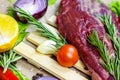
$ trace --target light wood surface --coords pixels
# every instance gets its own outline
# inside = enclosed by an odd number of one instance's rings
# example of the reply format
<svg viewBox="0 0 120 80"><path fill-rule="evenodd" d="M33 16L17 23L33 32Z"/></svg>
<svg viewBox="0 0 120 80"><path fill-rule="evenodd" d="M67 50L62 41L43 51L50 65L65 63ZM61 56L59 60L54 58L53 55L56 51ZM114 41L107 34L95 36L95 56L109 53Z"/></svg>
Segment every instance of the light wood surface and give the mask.
<svg viewBox="0 0 120 80"><path fill-rule="evenodd" d="M37 73L43 73L45 75L52 75L40 68L39 68L38 68L29 63L24 59L22 59L17 62L17 66L19 69L20 70L21 70L23 74L29 78L31 80L32 80L32 76L36 74ZM44 17L41 18L40 21L46 22L46 20L50 18L54 13L55 15L56 10L57 11L59 4L60 0L57 0L56 4L53 5L48 7L46 14L45 13ZM8 2L8 0L0 0L0 13L5 13L6 15L6 11L9 6L12 6L13 3ZM30 26L27 31L30 32L36 31L34 30L36 29L32 26ZM105 4L106 2L106 4L111 2L113 0L102 0ZM81 80L79 79L71 79L74 80ZM31 61L31 63L34 61L29 60L30 63ZM33 49L34 46L30 47ZM38 44L36 43L35 45L38 45L39 43ZM28 43L26 41L23 42ZM77 66L76 66L76 67L80 68ZM39 65L37 66L39 67ZM54 23L53 24L54 26ZM74 74L74 71L73 72Z"/></svg>
<svg viewBox="0 0 120 80"><path fill-rule="evenodd" d="M27 40L36 45L37 46L38 46L43 42L46 40L46 39L40 36L39 32L32 32L34 33L30 33L27 37ZM90 75L88 71L84 69L86 68L85 67L81 60L79 60L74 66L74 67L88 75Z"/></svg>
<svg viewBox="0 0 120 80"><path fill-rule="evenodd" d="M47 55L39 54L35 49L28 45L22 42L19 44L19 45L14 48L15 52L16 52L21 55L33 64L38 66L44 69L55 76L62 80L74 80L72 79L77 80L88 80L88 79L81 75L75 72L75 71L65 67L60 66L57 62L48 56Z"/></svg>

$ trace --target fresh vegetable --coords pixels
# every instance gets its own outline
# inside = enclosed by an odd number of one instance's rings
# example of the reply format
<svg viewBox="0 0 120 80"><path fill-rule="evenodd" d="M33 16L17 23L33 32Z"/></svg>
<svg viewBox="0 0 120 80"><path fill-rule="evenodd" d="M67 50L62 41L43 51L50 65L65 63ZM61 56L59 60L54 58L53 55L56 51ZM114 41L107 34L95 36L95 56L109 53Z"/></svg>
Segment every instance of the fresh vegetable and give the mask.
<svg viewBox="0 0 120 80"><path fill-rule="evenodd" d="M8 70L4 73L3 74L3 69L4 68L0 67L0 80L19 80L15 75L10 69L6 69Z"/></svg>
<svg viewBox="0 0 120 80"><path fill-rule="evenodd" d="M109 5L111 10L119 16L120 16L120 0L116 0L112 1Z"/></svg>
<svg viewBox="0 0 120 80"><path fill-rule="evenodd" d="M99 19L104 23L106 28L108 32L107 31L108 36L111 40L114 48L115 56L110 56L110 52L105 45L105 43L98 38L98 34L95 30L91 35L90 34L88 38L90 43L98 48L98 49L103 60L102 62L101 60L101 64L105 67L107 71L109 71L110 74L113 75L115 80L120 80L120 37L116 34L118 33L116 27L114 26L116 25L111 22L112 21L112 17L109 15L105 14L104 16L100 16Z"/></svg>
<svg viewBox="0 0 120 80"><path fill-rule="evenodd" d="M17 40L18 36L18 32L19 30L18 25L15 19L9 16L4 14L0 14L0 52L4 52L10 50L14 45Z"/></svg>
<svg viewBox="0 0 120 80"><path fill-rule="evenodd" d="M3 53L3 54L0 55L0 66L4 68L3 73L5 73L10 65L12 63L13 63L18 60L22 58L22 57L18 55L15 53L14 52L12 49L8 51Z"/></svg>
<svg viewBox="0 0 120 80"><path fill-rule="evenodd" d="M51 54L56 53L56 46L55 48L56 43L54 41L50 40L47 40L45 41L38 46L37 51L43 54Z"/></svg>
<svg viewBox="0 0 120 80"><path fill-rule="evenodd" d="M59 80L57 78L50 76L43 76L43 74L40 74L38 73L34 76L33 76L32 80Z"/></svg>
<svg viewBox="0 0 120 80"><path fill-rule="evenodd" d="M20 8L28 12L32 15L37 19L38 19L44 15L47 9L48 4L48 0L17 0L15 4L14 5L15 8ZM27 21L18 13L16 13L17 16L16 17L20 20L24 22L25 21Z"/></svg>
<svg viewBox="0 0 120 80"><path fill-rule="evenodd" d="M56 42L52 40L49 40L49 39L45 41L38 46L37 51L43 54L51 54L56 53L57 49L55 45L56 45ZM59 34L58 36L59 33L57 29L53 27L51 27L51 26L47 24L42 22L43 26L49 30L53 35L54 33L54 37L57 37L55 38L60 39ZM42 38L41 37L41 39L42 39Z"/></svg>
<svg viewBox="0 0 120 80"><path fill-rule="evenodd" d="M22 58L22 57L16 54L13 50L12 48L11 50L7 51L0 55L0 67L1 65L4 69L4 71L5 73L7 69L11 63L13 63L18 60ZM20 22L18 22L19 32L18 38L14 46L15 46L21 42L24 38L27 33L26 31L25 33L26 28L27 30L28 24L24 24ZM14 32L13 30L12 32ZM9 32L9 34L10 34L10 33Z"/></svg>
<svg viewBox="0 0 120 80"><path fill-rule="evenodd" d="M19 13L22 17L26 18L28 22L32 24L37 26L37 28L40 32L40 35L49 39L50 40L54 41L56 44L55 46L57 50L56 51L60 50L59 51L61 50L60 48L65 45L67 43L60 33L54 34L55 33L50 31L52 30L50 29L42 24L42 23L37 20L33 17L31 16L33 15L31 15L27 12L19 8L15 9L16 8L11 8L11 10ZM65 53L66 55L67 53L66 54L67 51L71 53L68 54L68 60L71 60L69 61L67 62L70 62L72 60L74 60L72 62L68 64L68 63L66 63L68 67L69 66L72 65L76 63L78 59L78 54L76 49L72 46L69 48L69 46ZM74 53L73 53L70 51L68 50L70 49L74 51ZM62 59L66 58L63 56L64 57L60 59ZM64 48L64 47L61 49L63 50ZM72 57L69 56L70 54L71 56ZM62 52L64 51L60 51ZM72 48L74 49L71 49Z"/></svg>
<svg viewBox="0 0 120 80"><path fill-rule="evenodd" d="M79 59L78 54L78 53L77 49L73 46L69 44L65 44L65 45L61 47L57 54L57 59L58 61L62 66L69 67L73 66L78 60Z"/></svg>
<svg viewBox="0 0 120 80"><path fill-rule="evenodd" d="M58 79L53 77L47 76L42 76L44 77L40 77L34 80L58 80Z"/></svg>
<svg viewBox="0 0 120 80"><path fill-rule="evenodd" d="M14 72L15 74L15 76L16 74L19 79L20 80L29 80L23 76L25 75L22 75L20 71L18 70L17 69L14 64L14 62L15 62L23 57L18 55L13 51L13 48L11 49L8 51L7 51L0 55L0 66L4 69L3 72L3 73L7 73L5 72L9 69L8 68ZM19 33L18 38L14 46L15 46L21 42L24 38L27 33L27 32L24 31L28 28L28 24L24 24L20 22L17 23L19 28ZM8 15L13 17L14 16L13 13L14 12L8 11ZM8 29L7 29L5 30L10 30Z"/></svg>

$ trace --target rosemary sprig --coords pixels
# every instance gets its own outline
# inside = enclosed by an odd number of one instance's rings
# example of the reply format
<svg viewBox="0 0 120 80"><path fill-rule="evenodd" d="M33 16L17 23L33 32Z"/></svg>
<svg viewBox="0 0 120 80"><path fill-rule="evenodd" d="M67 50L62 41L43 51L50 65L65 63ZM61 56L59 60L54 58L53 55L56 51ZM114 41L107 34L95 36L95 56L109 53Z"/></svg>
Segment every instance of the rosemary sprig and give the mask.
<svg viewBox="0 0 120 80"><path fill-rule="evenodd" d="M104 42L99 39L97 31L93 31L92 34L91 33L88 37L88 41L93 45L97 47L103 60L101 60L101 63L107 70L108 71L112 74L114 74L113 71L113 67L111 66L115 63L112 63L114 58L111 58L110 53L107 49Z"/></svg>
<svg viewBox="0 0 120 80"><path fill-rule="evenodd" d="M18 60L22 58L22 57L13 52L13 49L9 50L11 51L4 52L1 56L0 54L0 67L1 65L4 69L3 73L5 73L10 64L13 63Z"/></svg>
<svg viewBox="0 0 120 80"><path fill-rule="evenodd" d="M17 8L11 8L11 11L14 11L19 13L21 17L25 17L23 18L27 19L28 22L33 25L36 25L38 30L40 30L40 35L47 38L56 42L56 45L55 45L57 49L61 48L65 43L66 45L66 43L65 39L61 36L62 35L58 33L58 35L57 33L58 37L55 35L46 27L40 22L33 17L30 13L23 10L19 8L15 9Z"/></svg>
<svg viewBox="0 0 120 80"><path fill-rule="evenodd" d="M102 16L100 20L104 23L107 30L108 35L110 38L113 44L114 49L115 53L115 58L116 56L115 60L114 67L114 74L115 80L120 80L120 36L117 35L118 31L116 28L115 24L113 23L112 22L112 16L110 16L106 14Z"/></svg>
<svg viewBox="0 0 120 80"><path fill-rule="evenodd" d="M102 64L108 71L108 72L114 76L115 80L120 80L120 38L117 34L118 31L117 30L115 24L112 23L112 17L106 14L102 16L98 16L98 17L105 25L106 31L108 36L111 40L114 48L115 54L115 58L114 56L110 56L110 53L108 49L107 51L107 49L104 42L103 42L99 39L98 34L96 31L92 31L94 32L88 36L88 39L91 44L97 47L103 60L102 63Z"/></svg>
<svg viewBox="0 0 120 80"><path fill-rule="evenodd" d="M113 12L118 16L120 16L120 0L113 0L109 5L109 6L112 11Z"/></svg>

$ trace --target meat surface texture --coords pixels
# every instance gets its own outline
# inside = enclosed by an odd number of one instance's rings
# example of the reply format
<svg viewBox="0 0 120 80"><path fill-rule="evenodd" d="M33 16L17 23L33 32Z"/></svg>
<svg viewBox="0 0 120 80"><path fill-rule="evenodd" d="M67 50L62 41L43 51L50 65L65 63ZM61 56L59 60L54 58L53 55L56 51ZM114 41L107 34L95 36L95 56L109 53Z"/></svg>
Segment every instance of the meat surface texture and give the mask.
<svg viewBox="0 0 120 80"><path fill-rule="evenodd" d="M107 13L111 14L111 10L110 12L105 5L101 4L98 3L93 0L61 0L60 9L60 11L57 17L57 23L60 33L66 38L68 42L72 44L78 49L79 53L80 56L83 61L88 68L91 73L92 79L93 80L114 80L114 79L103 67L100 63L99 60L101 59L98 51L96 47L92 46L87 40L88 35L92 33L93 30L96 30L98 33L99 37L102 41L102 38L106 44L107 48L109 49L111 54L115 54L114 53L113 49L110 39L108 39L105 33L104 25L95 17L95 14L102 14L106 12Z"/></svg>

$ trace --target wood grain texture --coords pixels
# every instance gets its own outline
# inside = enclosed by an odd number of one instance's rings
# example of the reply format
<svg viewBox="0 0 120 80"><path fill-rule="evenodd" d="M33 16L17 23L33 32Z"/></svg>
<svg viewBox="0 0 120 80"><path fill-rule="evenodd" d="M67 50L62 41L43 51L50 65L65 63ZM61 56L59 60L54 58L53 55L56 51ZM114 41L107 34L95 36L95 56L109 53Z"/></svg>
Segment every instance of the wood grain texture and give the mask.
<svg viewBox="0 0 120 80"><path fill-rule="evenodd" d="M56 27L57 29L56 20L56 16L55 15L51 16L48 20L47 18L47 23L51 25L52 26Z"/></svg>
<svg viewBox="0 0 120 80"><path fill-rule="evenodd" d="M27 62L25 61L21 61L24 59L22 59L16 63L20 65L16 65L19 66L17 67L22 69L20 70L24 70L21 72L25 75L27 75L27 77L31 80L33 79L31 79L32 77L32 76L39 72L41 73L43 71L38 70L38 69ZM46 14L39 20L45 22L47 22L45 21L51 17L51 16L55 14L58 8L60 0L56 0L58 1L53 5L48 7ZM8 13L6 12L8 7L8 6L12 6L12 3L8 2L8 0L0 0L0 5L1 3L0 8L0 13ZM100 0L107 4L108 3L109 3L114 0ZM31 61L31 58L30 61L28 58L29 62L31 62L32 64L36 64L32 61ZM34 70L34 72L30 70L34 68L37 70ZM37 41L36 45L39 45L39 41ZM31 29L34 29L30 27L30 31L34 31ZM79 68L78 66L80 65L76 66L75 64L75 66ZM77 79L73 79L71 80L75 80ZM20 67L21 65L23 67ZM46 74L50 75L47 73L46 73ZM39 65L38 66L39 68Z"/></svg>
<svg viewBox="0 0 120 80"><path fill-rule="evenodd" d="M88 79L81 75L75 72L75 71L68 68L63 67L61 66L54 60L48 56L41 54L38 53L35 49L28 45L22 42L20 44L14 48L14 51L19 54L21 55L29 61L33 63L35 65L39 66L45 70L49 72L55 76L62 80L88 80Z"/></svg>
<svg viewBox="0 0 120 80"><path fill-rule="evenodd" d="M34 32L32 33L27 36L27 40L36 45L37 46L41 45L39 44L42 43L44 40L44 38L40 36L39 32ZM84 73L88 75L90 75L89 71L85 70L85 67L81 60L80 60L73 66ZM40 42L40 41L41 41L42 42Z"/></svg>

